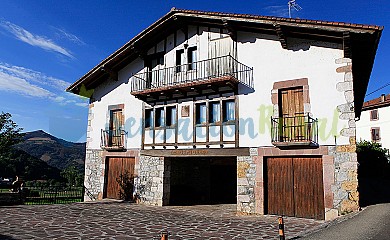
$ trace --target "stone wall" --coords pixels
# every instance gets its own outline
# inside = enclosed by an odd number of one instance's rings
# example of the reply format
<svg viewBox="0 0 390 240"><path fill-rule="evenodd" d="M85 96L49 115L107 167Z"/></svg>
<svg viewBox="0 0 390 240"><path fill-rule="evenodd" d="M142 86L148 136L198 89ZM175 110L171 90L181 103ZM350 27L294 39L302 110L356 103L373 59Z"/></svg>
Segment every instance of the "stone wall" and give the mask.
<svg viewBox="0 0 390 240"><path fill-rule="evenodd" d="M238 213L252 214L255 213L255 187L256 165L252 157L250 156L241 156L237 158L237 209Z"/></svg>
<svg viewBox="0 0 390 240"><path fill-rule="evenodd" d="M167 158L164 165L164 157L160 157L140 156L136 171L138 173L138 177L135 181L135 194L138 202L150 205L154 205L161 206L167 204L169 201L169 190L170 186L169 182L170 170L170 162Z"/></svg>
<svg viewBox="0 0 390 240"><path fill-rule="evenodd" d="M348 122L348 125L340 131L340 136L349 138L349 145L341 145L337 146L334 152L335 180L332 190L334 194L334 208L338 209L339 214L343 214L359 210L359 194L357 190L358 186L357 171L356 137L356 129L354 105L353 78L352 71L352 60L348 58L341 58L336 60L336 64L343 65L335 70L339 73L344 74L344 81L337 83L336 88L339 92L343 92L345 97L345 103L336 107L340 113L339 117L340 119Z"/></svg>
<svg viewBox="0 0 390 240"><path fill-rule="evenodd" d="M102 156L104 151L100 150L88 149L86 150L85 169L85 177L84 184L87 189L89 193L86 192L84 196L84 201L91 201L97 199L101 199L103 195L104 173L104 161Z"/></svg>

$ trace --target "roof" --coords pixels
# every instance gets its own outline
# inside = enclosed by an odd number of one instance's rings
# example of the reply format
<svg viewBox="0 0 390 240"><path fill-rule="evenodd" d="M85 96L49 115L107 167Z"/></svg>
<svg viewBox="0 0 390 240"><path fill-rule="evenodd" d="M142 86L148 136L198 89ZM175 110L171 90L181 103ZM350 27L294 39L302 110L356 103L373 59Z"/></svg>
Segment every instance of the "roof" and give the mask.
<svg viewBox="0 0 390 240"><path fill-rule="evenodd" d="M352 56L354 81L355 105L357 116L360 116L360 110L363 102L379 41L383 28L382 26L315 20L311 20L254 15L191 10L187 10L172 8L170 11L133 38L89 71L83 76L67 88L67 91L79 94L82 84L88 89L92 89L108 78L112 72L117 72L150 48L155 43L155 39L160 39L168 35L177 29L183 28L183 26L191 24L215 27L225 27L230 30L237 31L260 32L279 36L283 48L288 37L294 37L306 39L319 39L325 41L343 43L346 56Z"/></svg>
<svg viewBox="0 0 390 240"><path fill-rule="evenodd" d="M363 103L362 111L363 111L380 108L390 106L390 94L384 95L386 94L382 94L380 97L367 101Z"/></svg>

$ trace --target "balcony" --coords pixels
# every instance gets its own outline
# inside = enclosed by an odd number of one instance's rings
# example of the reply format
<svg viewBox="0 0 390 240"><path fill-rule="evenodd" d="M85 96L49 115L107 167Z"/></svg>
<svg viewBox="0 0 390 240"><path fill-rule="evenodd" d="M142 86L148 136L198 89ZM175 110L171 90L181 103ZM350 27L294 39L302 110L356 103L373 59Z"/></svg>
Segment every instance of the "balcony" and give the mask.
<svg viewBox="0 0 390 240"><path fill-rule="evenodd" d="M133 75L131 83L131 94L143 100L148 101L185 97L191 97L204 94L216 92L220 93L223 92L235 91L239 84L253 90L253 68L247 66L239 62L228 54L227 56L219 57L177 66L164 68L156 70L140 73Z"/></svg>
<svg viewBox="0 0 390 240"><path fill-rule="evenodd" d="M127 132L123 130L103 130L102 128L101 133L101 148L110 151L119 151L126 150L126 146Z"/></svg>
<svg viewBox="0 0 390 240"><path fill-rule="evenodd" d="M272 126L271 127L271 132L272 144L279 147L297 147L301 146L316 147L318 146L318 120L313 118L308 115L303 116L283 117L275 118L271 117Z"/></svg>

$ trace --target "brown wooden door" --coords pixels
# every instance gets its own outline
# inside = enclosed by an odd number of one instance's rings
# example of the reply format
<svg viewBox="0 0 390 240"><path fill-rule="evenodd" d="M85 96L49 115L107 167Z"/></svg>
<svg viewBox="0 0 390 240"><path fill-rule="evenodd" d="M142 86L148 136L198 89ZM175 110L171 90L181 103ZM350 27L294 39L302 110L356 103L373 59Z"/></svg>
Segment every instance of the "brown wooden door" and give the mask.
<svg viewBox="0 0 390 240"><path fill-rule="evenodd" d="M127 170L131 176L132 175L134 174L134 169L135 159L133 158L125 158L109 157L108 159L107 157L106 174L107 174L106 181L106 198L119 199L120 199L120 191L121 189L117 179L119 179L121 174L124 174Z"/></svg>
<svg viewBox="0 0 390 240"><path fill-rule="evenodd" d="M282 141L296 141L303 140L304 136L304 113L303 94L303 90L302 86L297 88L285 89L280 90L279 114L281 118L281 124L282 124L280 136Z"/></svg>
<svg viewBox="0 0 390 240"><path fill-rule="evenodd" d="M276 214L290 216L294 216L294 208L293 185L292 158L267 158L267 171L268 189L267 187L268 195L268 214Z"/></svg>
<svg viewBox="0 0 390 240"><path fill-rule="evenodd" d="M267 158L267 214L273 214L309 218L324 219L324 205L322 159L317 157L309 157L297 158L288 157L284 158Z"/></svg>

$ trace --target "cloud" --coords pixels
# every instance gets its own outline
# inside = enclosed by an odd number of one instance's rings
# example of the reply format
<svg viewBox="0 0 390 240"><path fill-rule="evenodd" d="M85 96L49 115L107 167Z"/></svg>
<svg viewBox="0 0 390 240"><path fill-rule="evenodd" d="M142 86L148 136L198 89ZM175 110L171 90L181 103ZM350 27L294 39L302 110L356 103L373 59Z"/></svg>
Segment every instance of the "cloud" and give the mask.
<svg viewBox="0 0 390 240"><path fill-rule="evenodd" d="M42 85L62 91L66 89L66 88L70 83L67 82L53 77L47 76L45 74L29 69L18 66L10 65L9 64L0 62L0 71L3 72L7 73L8 75L17 77L28 81L37 84Z"/></svg>
<svg viewBox="0 0 390 240"><path fill-rule="evenodd" d="M32 34L32 33L19 26L7 21L2 21L1 20L0 25L2 27L12 34L19 40L29 44L33 46L39 47L45 50L59 53L70 58L74 59L74 56L67 50L63 47L60 46L54 42L50 39L46 37Z"/></svg>
<svg viewBox="0 0 390 240"><path fill-rule="evenodd" d="M270 15L278 17L285 17L285 18L289 17L288 11L288 7L287 4L285 5L277 5L265 7L263 9Z"/></svg>
<svg viewBox="0 0 390 240"><path fill-rule="evenodd" d="M65 39L66 39L78 45L85 45L87 44L80 39L80 38L75 35L65 31L65 30L59 28L55 28L54 26L54 28L57 32L56 34L58 38Z"/></svg>
<svg viewBox="0 0 390 240"><path fill-rule="evenodd" d="M69 83L60 79L48 76L40 72L22 67L0 62L0 91L7 91L17 93L25 96L42 98L50 100L63 106L65 105L72 104L78 106L84 107L88 105L87 100L73 95L64 91L66 87Z"/></svg>
<svg viewBox="0 0 390 240"><path fill-rule="evenodd" d="M0 72L0 90L7 91L15 92L23 95L35 97L46 98L54 97L54 94L47 90L35 85L31 84L25 80L21 78L13 76L3 72Z"/></svg>

